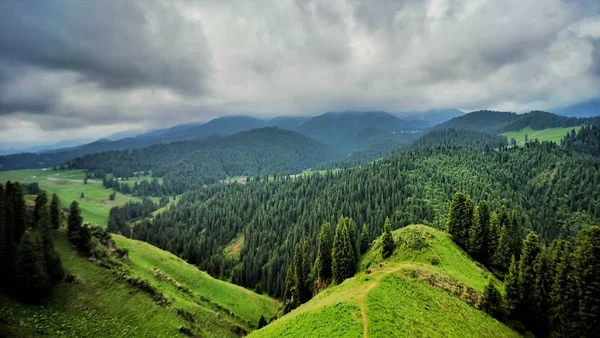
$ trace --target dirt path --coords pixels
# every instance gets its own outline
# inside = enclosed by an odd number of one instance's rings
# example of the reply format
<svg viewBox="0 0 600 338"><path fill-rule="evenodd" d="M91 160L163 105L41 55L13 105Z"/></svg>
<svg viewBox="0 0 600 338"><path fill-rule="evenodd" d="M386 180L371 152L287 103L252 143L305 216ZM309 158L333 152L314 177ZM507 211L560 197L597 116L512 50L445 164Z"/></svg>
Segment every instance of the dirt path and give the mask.
<svg viewBox="0 0 600 338"><path fill-rule="evenodd" d="M366 310L366 303L369 292L375 287L379 285L379 281L384 277L390 274L397 272L406 268L414 265L410 263L402 264L391 269L386 271L384 270L382 274L378 275L374 282L365 289L363 294L360 299L360 306L361 314L363 325L363 338L368 338L368 316Z"/></svg>

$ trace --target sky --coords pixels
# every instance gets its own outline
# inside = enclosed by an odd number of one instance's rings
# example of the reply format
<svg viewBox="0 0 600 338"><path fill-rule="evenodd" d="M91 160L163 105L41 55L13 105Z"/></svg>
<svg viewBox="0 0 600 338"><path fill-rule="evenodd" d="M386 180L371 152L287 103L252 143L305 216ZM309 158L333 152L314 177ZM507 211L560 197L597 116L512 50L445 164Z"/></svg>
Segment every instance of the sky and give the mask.
<svg viewBox="0 0 600 338"><path fill-rule="evenodd" d="M219 116L248 114L256 116L315 115L328 111L383 110L393 112L451 108L467 111L486 109L525 111L563 106L600 97L600 3L596 0L388 0L376 1L342 0L253 1L139 0L117 1L41 0L35 1L5 0L0 1L0 148L100 137L122 130L160 128L188 122L203 122Z"/></svg>

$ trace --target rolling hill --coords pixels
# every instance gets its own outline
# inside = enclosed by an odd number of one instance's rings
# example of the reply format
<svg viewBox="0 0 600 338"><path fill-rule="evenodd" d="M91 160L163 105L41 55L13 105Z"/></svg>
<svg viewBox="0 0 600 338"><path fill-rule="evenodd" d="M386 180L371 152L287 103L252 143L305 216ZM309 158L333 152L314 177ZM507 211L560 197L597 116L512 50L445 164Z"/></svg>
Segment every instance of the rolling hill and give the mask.
<svg viewBox="0 0 600 338"><path fill-rule="evenodd" d="M302 134L276 128L268 127L239 133L225 137L216 137L200 141L184 141L157 145L131 151L105 152L89 155L72 160L69 165L71 168L84 169L94 172L96 177L103 177L105 173L112 173L119 177L131 177L135 172L152 171L155 176L164 177L162 186L168 193L178 193L207 184L215 183L228 177L244 175L263 175L271 173L281 173L294 174L331 160L332 154L328 147Z"/></svg>
<svg viewBox="0 0 600 338"><path fill-rule="evenodd" d="M600 117L579 118L562 116L542 111L533 111L528 113L520 114L509 112L485 111L472 112L435 126L433 129L446 129L451 128L465 130L471 130L493 134L498 134L513 131L518 131L528 127L534 130L542 130L550 128L560 128L575 127L583 125L600 125Z"/></svg>
<svg viewBox="0 0 600 338"><path fill-rule="evenodd" d="M114 235L118 248L129 250L128 258L120 262L108 264L79 256L67 241L65 231L56 234L55 244L65 268L71 277L57 286L49 303L39 306L26 305L0 293L0 336L21 337L35 337L50 336L73 337L107 336L116 337L165 337L169 336L237 337L256 328L260 315L270 319L277 314L279 306L277 301L242 288L213 278L173 255L145 243ZM155 290L153 297L147 290Z"/></svg>
<svg viewBox="0 0 600 338"><path fill-rule="evenodd" d="M384 260L381 256L381 239L375 241L370 251L361 258L359 274L338 285L330 287L305 304L250 335L249 337L396 337L404 336L453 337L485 336L490 337L519 337L518 333L476 308L489 272L474 261L453 242L447 234L425 226L412 225L393 232L397 246L393 256Z"/></svg>

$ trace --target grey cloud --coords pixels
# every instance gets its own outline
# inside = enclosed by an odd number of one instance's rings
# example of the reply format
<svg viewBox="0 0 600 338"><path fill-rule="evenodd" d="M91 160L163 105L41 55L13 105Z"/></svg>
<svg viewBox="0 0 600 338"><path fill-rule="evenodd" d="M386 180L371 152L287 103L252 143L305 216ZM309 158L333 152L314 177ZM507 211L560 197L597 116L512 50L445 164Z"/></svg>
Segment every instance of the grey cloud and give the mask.
<svg viewBox="0 0 600 338"><path fill-rule="evenodd" d="M386 0L366 2L357 0L216 1L212 0L58 1L5 1L0 3L0 111L18 127L20 121L34 123L45 133L83 128L139 124L149 127L160 127L188 121L204 121L223 114L250 114L266 116L293 114L315 114L330 110L378 110L399 111L436 108L529 110L561 106L600 94L600 36L591 29L600 23L600 4L595 0L546 0L541 7L539 0ZM582 33L581 22L586 22L587 32Z"/></svg>
<svg viewBox="0 0 600 338"><path fill-rule="evenodd" d="M207 88L211 72L209 56L201 25L192 24L180 19L180 13L166 2L154 1L27 1L10 0L0 2L0 59L60 71L65 70L74 71L81 75L82 81L92 81L112 89L145 86L156 86L167 87L186 94L202 94Z"/></svg>

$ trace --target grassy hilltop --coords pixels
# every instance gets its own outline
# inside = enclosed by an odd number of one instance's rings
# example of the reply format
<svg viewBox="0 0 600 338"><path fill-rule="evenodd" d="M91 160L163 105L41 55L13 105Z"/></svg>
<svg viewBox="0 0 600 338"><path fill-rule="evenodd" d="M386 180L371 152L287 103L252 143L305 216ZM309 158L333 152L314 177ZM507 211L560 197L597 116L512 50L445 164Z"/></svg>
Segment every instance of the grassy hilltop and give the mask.
<svg viewBox="0 0 600 338"><path fill-rule="evenodd" d="M447 234L421 225L398 229L393 234L398 247L389 259L381 259L380 240L376 241L371 249L360 261L361 272L341 284L328 288L310 301L258 331L253 332L250 337L408 337L416 336L433 337L518 337L519 334L475 307L483 290L485 282L490 273L474 261L451 240Z"/></svg>
<svg viewBox="0 0 600 338"><path fill-rule="evenodd" d="M271 298L257 294L243 288L213 278L175 256L145 243L113 235L117 247L129 249L128 258L123 260L123 266L116 268L107 268L75 253L62 230L57 234L55 244L66 271L75 277L75 282L64 282L56 286L53 297L48 304L41 306L32 306L21 303L3 294L0 295L0 336L17 337L160 337L185 336L182 330L199 337L237 337L255 329L260 315L269 318L275 316L279 308L279 303ZM153 296L142 286L132 284L127 279L137 281L145 280L158 294Z"/></svg>

